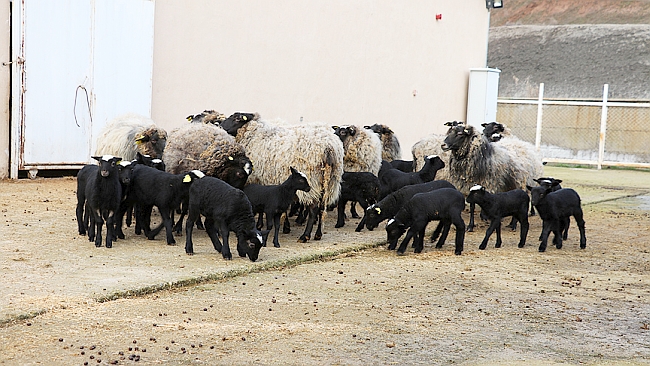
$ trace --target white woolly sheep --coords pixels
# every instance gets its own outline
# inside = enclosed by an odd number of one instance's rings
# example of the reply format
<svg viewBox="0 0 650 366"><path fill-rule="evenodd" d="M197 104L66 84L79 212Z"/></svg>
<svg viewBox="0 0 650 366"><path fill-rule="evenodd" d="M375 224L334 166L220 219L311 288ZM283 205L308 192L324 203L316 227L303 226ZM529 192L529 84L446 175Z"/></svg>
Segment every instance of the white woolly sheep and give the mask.
<svg viewBox="0 0 650 366"><path fill-rule="evenodd" d="M398 140L394 133L388 126L381 124L374 124L370 126L364 126L364 128L372 131L378 135L381 141L382 147L382 159L390 162L401 159L401 148Z"/></svg>
<svg viewBox="0 0 650 366"><path fill-rule="evenodd" d="M349 172L368 172L377 175L381 167L382 159L382 147L380 139L375 133L368 129L362 129L356 126L344 125L346 126L332 126L334 133L342 140L344 151L344 171Z"/></svg>
<svg viewBox="0 0 650 366"><path fill-rule="evenodd" d="M166 145L167 135L166 131L155 124L154 121L147 117L135 114L127 114L115 118L106 125L97 139L95 156L108 155L119 156L128 161L134 160L138 151L153 158L161 158Z"/></svg>
<svg viewBox="0 0 650 366"><path fill-rule="evenodd" d="M512 154L503 146L499 143L493 143L475 130L472 125L467 126L461 124L451 127L444 142L444 149L451 151L449 166L449 181L453 184L467 197L471 187L478 184L491 192L504 192L514 189L525 189L529 173L522 161ZM470 222L468 226L468 231L472 231L474 226L473 213L474 206L473 203L470 207Z"/></svg>
<svg viewBox="0 0 650 366"><path fill-rule="evenodd" d="M309 208L309 216L304 232L298 240L304 242L310 239L315 220L318 220L318 227L313 239L318 240L322 237L322 221L320 217L323 208L335 204L339 198L344 156L343 144L329 126L323 124L281 125L259 120L259 115L247 113L235 113L220 124L230 134L235 136L236 141L244 146L255 167L249 179L251 183L267 185L281 184L286 178L286 173L291 165L306 175L311 188L310 192L297 191L299 202Z"/></svg>
<svg viewBox="0 0 650 366"><path fill-rule="evenodd" d="M216 177L239 189L243 188L252 170L251 160L246 155L243 146L236 142L234 138L221 128L211 124L199 123L190 123L170 132L167 145L163 157L167 171L173 174L179 174L193 170L199 170L210 176Z"/></svg>

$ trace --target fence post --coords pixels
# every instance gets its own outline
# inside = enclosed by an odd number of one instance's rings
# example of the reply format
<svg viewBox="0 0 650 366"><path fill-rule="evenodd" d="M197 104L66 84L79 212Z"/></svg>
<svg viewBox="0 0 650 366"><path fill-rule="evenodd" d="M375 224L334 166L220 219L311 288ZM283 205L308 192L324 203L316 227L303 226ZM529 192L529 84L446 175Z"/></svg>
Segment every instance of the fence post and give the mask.
<svg viewBox="0 0 650 366"><path fill-rule="evenodd" d="M537 119L536 131L535 146L537 151L541 150L540 149L541 141L542 121L543 105L544 83L540 83L539 90L538 100Z"/></svg>
<svg viewBox="0 0 650 366"><path fill-rule="evenodd" d="M607 118L607 111L608 89L609 85L604 83L603 92L603 98L601 114L601 119L599 139L599 147L598 162L597 169L602 169L602 165L604 158L605 140L606 136Z"/></svg>

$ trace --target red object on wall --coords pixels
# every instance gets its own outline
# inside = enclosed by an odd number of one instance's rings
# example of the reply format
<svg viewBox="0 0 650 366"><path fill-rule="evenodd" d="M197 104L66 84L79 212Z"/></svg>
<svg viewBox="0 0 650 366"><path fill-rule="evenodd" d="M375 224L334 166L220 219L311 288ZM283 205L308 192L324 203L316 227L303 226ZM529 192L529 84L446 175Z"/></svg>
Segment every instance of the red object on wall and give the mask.
<svg viewBox="0 0 650 366"><path fill-rule="evenodd" d="M437 19L435 20L441 20L442 18L442 14L436 14L435 18Z"/></svg>

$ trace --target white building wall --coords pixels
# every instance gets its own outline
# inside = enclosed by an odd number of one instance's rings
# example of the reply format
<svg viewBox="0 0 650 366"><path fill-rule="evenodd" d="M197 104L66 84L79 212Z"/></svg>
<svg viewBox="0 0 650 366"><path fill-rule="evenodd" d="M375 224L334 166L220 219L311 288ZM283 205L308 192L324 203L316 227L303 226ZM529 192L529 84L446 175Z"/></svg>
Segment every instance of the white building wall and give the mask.
<svg viewBox="0 0 650 366"><path fill-rule="evenodd" d="M383 0L275 0L214 1L210 0L156 0L152 118L167 129L184 124L186 116L207 109L214 109L227 114L237 111L259 112L264 118L282 118L292 123L319 121L335 124L365 124L382 123L391 126L401 141L404 159L410 159L410 147L426 134L444 131L443 122L450 120L465 120L469 68L485 67L489 18L483 0L415 0L405 1ZM442 14L442 20L436 20L436 14Z"/></svg>

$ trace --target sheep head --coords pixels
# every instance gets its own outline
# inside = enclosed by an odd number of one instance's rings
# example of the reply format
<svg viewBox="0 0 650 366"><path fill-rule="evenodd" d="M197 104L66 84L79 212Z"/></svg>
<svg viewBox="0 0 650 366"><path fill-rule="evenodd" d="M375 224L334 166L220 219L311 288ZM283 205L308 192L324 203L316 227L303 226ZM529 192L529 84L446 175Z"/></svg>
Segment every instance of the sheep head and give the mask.
<svg viewBox="0 0 650 366"><path fill-rule="evenodd" d="M393 134L393 132L388 126L380 124L374 124L370 126L364 126L365 129L369 129L378 134L379 135L388 135Z"/></svg>
<svg viewBox="0 0 650 366"><path fill-rule="evenodd" d="M166 131L160 128L153 127L145 130L143 132L136 136L135 141L137 146L141 153L149 155L153 158L161 158L165 147L167 139L167 135Z"/></svg>
<svg viewBox="0 0 650 366"><path fill-rule="evenodd" d="M116 165L122 160L120 157L115 157L111 155L105 155L101 156L93 156L91 157L99 162L99 173L102 177L107 178L116 173L117 171Z"/></svg>
<svg viewBox="0 0 650 366"><path fill-rule="evenodd" d="M446 137L442 146L443 151L457 151L465 144L468 139L471 139L474 134L474 130L473 126L466 126L462 124L458 124L457 126L452 126L448 132Z"/></svg>
<svg viewBox="0 0 650 366"><path fill-rule="evenodd" d="M482 123L481 126L484 127L483 135L487 137L490 141L495 142L499 141L503 137L502 133L505 131L505 127L503 124L496 122L491 122L489 123Z"/></svg>
<svg viewBox="0 0 650 366"><path fill-rule="evenodd" d="M250 113L236 112L221 122L220 125L227 133L233 136L237 136L237 131L248 122L259 119L259 115L256 113Z"/></svg>
<svg viewBox="0 0 650 366"><path fill-rule="evenodd" d="M344 141L347 137L356 135L357 131L357 130L356 126L346 125L344 126L332 126L333 130L334 128L334 133L342 140L340 141Z"/></svg>

